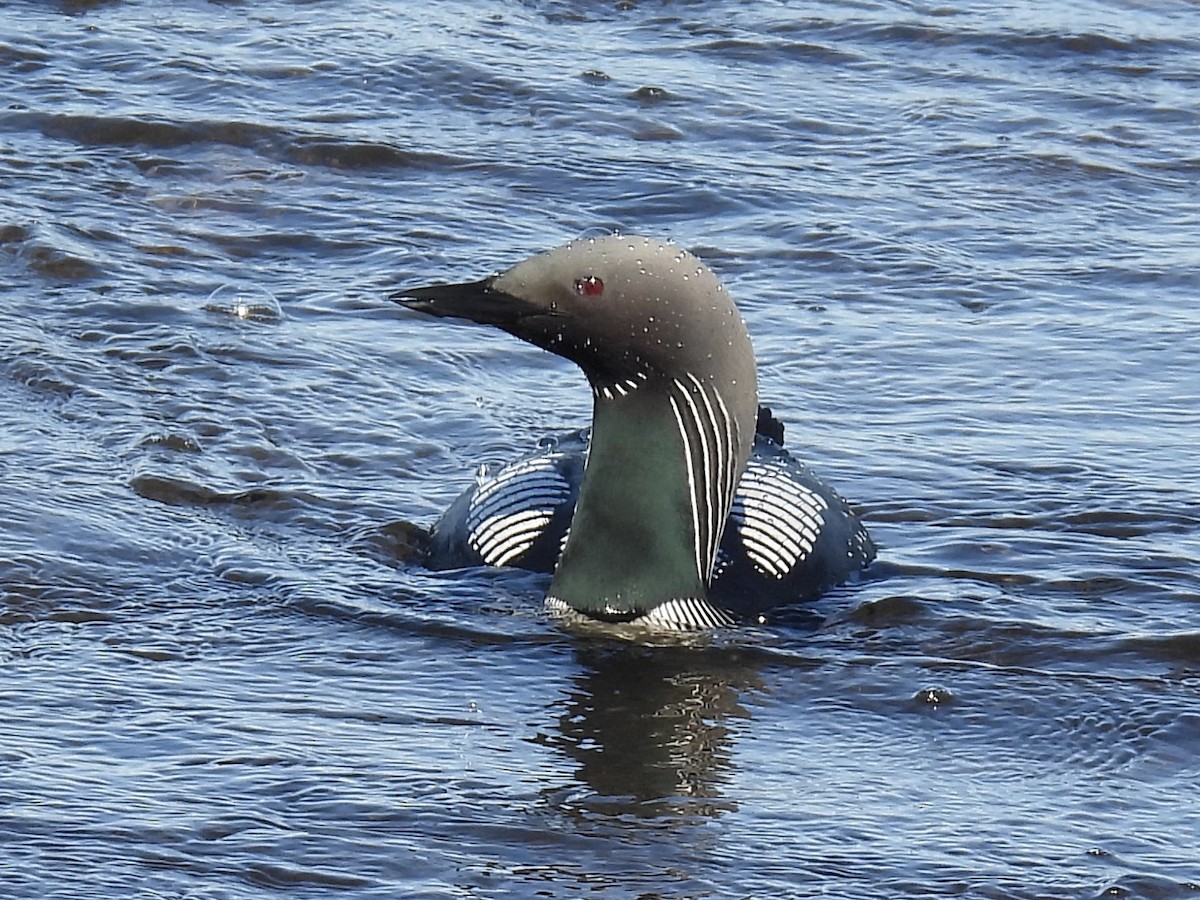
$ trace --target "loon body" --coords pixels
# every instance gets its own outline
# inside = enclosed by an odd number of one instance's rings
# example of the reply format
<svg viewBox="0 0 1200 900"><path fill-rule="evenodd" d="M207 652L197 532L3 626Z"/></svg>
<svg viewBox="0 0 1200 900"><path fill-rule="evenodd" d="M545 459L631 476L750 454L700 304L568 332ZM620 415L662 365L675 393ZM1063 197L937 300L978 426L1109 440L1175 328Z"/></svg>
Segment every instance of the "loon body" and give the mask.
<svg viewBox="0 0 1200 900"><path fill-rule="evenodd" d="M391 298L414 310L492 325L577 363L587 377L594 396L593 428L552 441L543 451L479 476L434 526L427 566L440 569L476 565L506 565L553 573L547 601L550 608L604 621L683 629L728 625L796 600L811 599L864 567L875 557L873 541L843 499L783 449L783 428L758 402L754 354L744 322L713 272L683 249L647 238L612 236L574 241L481 281L417 288L397 293Z"/></svg>

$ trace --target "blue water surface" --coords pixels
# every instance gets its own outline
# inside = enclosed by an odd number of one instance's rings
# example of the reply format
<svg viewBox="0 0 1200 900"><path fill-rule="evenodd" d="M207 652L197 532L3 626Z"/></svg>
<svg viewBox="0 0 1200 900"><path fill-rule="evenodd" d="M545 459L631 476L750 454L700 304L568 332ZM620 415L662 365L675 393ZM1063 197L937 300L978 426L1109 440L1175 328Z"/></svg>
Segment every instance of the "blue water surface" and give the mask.
<svg viewBox="0 0 1200 900"><path fill-rule="evenodd" d="M969 3L569 0L534 2L7 2L0 5L0 894L15 898L508 897L1195 898L1200 886L1200 27L1189 0ZM542 611L543 576L503 571L428 573L411 561L412 523L428 526L485 463L505 461L589 420L589 391L570 364L485 329L425 319L385 300L398 286L477 278L577 235L617 231L671 238L707 260L738 300L758 348L761 396L787 424L789 445L860 509L882 551L864 580L765 624L680 644L612 640L569 632Z"/></svg>

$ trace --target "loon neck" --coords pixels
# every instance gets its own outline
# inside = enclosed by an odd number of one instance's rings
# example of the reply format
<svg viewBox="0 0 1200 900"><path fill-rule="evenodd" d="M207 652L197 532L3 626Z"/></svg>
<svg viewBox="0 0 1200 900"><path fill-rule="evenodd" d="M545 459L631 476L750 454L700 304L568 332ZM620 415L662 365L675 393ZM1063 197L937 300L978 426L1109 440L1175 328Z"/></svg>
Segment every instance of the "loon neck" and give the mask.
<svg viewBox="0 0 1200 900"><path fill-rule="evenodd" d="M689 376L593 385L595 400L591 442L572 524L550 588L550 596L590 616L619 620L634 618L670 600L704 600L720 540L740 475L748 458L753 437L756 402L750 403L750 411L731 409L715 383Z"/></svg>

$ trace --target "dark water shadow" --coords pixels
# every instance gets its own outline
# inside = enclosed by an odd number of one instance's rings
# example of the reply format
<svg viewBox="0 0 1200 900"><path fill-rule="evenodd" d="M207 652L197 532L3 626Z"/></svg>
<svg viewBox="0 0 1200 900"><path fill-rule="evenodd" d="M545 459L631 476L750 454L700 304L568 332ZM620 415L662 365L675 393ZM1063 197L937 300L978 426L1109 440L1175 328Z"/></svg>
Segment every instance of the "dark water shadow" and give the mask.
<svg viewBox="0 0 1200 900"><path fill-rule="evenodd" d="M575 653L582 670L573 678L557 711L557 733L537 736L538 742L554 747L575 762L578 785L544 791L549 804L572 816L630 819L649 825L651 820L672 821L712 817L737 808L724 792L736 769L735 738L751 717L743 701L747 694L765 689L760 670L765 659L752 651L726 646L651 646L635 643L593 640L576 643Z"/></svg>

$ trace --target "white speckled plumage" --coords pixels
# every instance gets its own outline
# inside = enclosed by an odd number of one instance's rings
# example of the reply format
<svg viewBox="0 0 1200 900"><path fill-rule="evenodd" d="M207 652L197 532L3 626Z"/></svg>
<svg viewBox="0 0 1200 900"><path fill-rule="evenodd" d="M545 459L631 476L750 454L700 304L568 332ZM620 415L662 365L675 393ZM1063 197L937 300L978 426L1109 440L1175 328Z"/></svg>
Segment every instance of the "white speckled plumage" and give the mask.
<svg viewBox="0 0 1200 900"><path fill-rule="evenodd" d="M767 435L754 436L760 417L753 350L742 318L714 274L684 249L647 238L613 236L583 239L529 259L494 277L460 285L440 285L403 292L394 298L417 310L493 325L579 364L591 384L595 405L593 434L575 450L538 455L505 467L472 488L435 527L430 565L476 563L553 569L548 605L604 621L629 622L664 629L719 627L796 599L811 597L863 567L875 554L869 537L846 503ZM770 431L783 431L767 414Z"/></svg>

